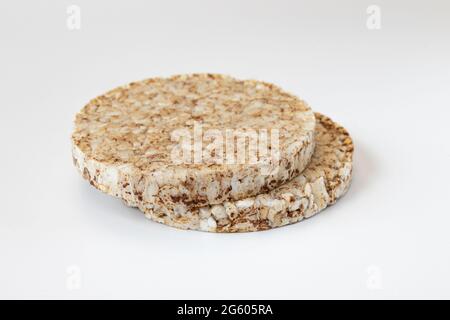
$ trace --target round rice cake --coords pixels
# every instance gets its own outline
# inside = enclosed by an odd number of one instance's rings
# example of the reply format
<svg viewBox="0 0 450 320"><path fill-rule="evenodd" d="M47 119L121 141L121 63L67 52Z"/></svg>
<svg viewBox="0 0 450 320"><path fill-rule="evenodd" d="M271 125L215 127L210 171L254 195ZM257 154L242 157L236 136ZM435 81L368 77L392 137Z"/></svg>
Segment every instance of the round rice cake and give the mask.
<svg viewBox="0 0 450 320"><path fill-rule="evenodd" d="M321 211L345 194L351 184L352 172L353 142L347 131L342 127L324 115L316 113L316 145L314 154L308 167L299 175L289 182L269 192L237 201L228 201L221 204L199 208L174 211L164 207L158 207L142 201L138 204L138 208L145 213L146 217L158 222L181 229L189 229L213 232L245 232L265 230L294 223L310 217Z"/></svg>
<svg viewBox="0 0 450 320"><path fill-rule="evenodd" d="M74 163L85 178L95 187L108 194L123 198L130 206L142 202L175 210L179 207L193 208L239 200L272 190L290 180L304 170L310 160L314 150L315 117L313 112L304 102L274 85L260 81L248 80L241 81L230 77L212 74L177 75L169 78L154 78L122 86L92 100L77 114L72 139ZM266 153L258 151L250 162L250 157L238 159L242 149L214 149L211 156L210 144L204 141L207 133L215 132L228 139L227 132L233 133L243 129L257 133L266 132L266 137L276 131L276 139L267 138ZM244 140L244 153L252 147L250 138ZM180 138L180 132L186 135Z"/></svg>

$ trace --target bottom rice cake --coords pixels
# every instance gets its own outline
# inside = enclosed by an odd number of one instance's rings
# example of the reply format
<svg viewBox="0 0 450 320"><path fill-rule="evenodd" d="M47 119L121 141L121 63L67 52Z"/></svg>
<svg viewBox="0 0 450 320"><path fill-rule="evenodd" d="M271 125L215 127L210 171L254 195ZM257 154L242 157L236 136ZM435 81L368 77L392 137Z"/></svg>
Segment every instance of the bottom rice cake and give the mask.
<svg viewBox="0 0 450 320"><path fill-rule="evenodd" d="M141 201L137 207L150 219L176 228L215 232L243 232L260 231L295 223L312 216L323 210L345 194L351 184L352 172L353 142L348 132L341 126L322 114L316 113L316 148L310 164L301 174L289 182L269 192L245 199L221 204L192 209L180 207L174 210Z"/></svg>

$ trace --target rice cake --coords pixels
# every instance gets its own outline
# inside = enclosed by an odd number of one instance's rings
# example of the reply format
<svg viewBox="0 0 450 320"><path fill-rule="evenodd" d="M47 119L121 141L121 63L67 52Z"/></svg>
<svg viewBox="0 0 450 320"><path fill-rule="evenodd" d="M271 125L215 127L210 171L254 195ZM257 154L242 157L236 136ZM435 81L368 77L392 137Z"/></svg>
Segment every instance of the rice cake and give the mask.
<svg viewBox="0 0 450 320"><path fill-rule="evenodd" d="M169 78L155 78L132 83L115 89L90 101L76 116L75 129L72 135L73 157L75 165L86 179L96 188L111 195L123 198L128 204L136 206L139 201L173 210L181 207L189 209L243 199L272 190L290 180L304 170L310 160L314 150L315 117L312 111L304 102L274 85L260 81L248 80L241 81L227 76L208 74L177 75ZM175 146L172 133L181 128L195 129L198 124L205 130L215 129L220 131L247 128L255 130L278 130L278 142L279 154L278 161L270 161L269 156L261 156L256 163L212 163L198 162L176 163L173 154ZM203 145L201 152L206 152Z"/></svg>
<svg viewBox="0 0 450 320"><path fill-rule="evenodd" d="M238 201L228 201L221 204L190 210L174 211L142 201L138 204L138 208L145 213L146 217L158 222L181 229L189 229L213 232L241 232L260 231L295 223L312 216L335 203L337 199L344 195L350 186L352 175L353 142L347 131L326 116L316 113L316 145L314 154L310 163L305 171L291 181L270 192Z"/></svg>

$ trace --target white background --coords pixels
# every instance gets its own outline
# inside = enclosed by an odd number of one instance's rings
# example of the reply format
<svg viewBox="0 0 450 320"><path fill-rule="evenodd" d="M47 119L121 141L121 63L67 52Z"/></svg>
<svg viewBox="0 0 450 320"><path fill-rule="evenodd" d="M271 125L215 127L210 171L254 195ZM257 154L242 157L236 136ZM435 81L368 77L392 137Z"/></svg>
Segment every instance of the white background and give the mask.
<svg viewBox="0 0 450 320"><path fill-rule="evenodd" d="M200 1L10 1L0 1L0 141L1 145L0 270L0 298L296 298L450 298L450 187L449 182L450 138L450 5L448 1ZM147 220L139 212L96 190L80 177L71 162L70 137L74 115L90 99L116 86L144 78L189 72L215 72L273 82L302 97L316 110L327 114L350 130L356 144L354 182L348 194L334 206L313 218L294 225L266 232L242 234L213 234L173 229ZM368 30L366 9L371 3L381 7L381 30ZM81 30L68 30L66 9L73 3L81 8Z"/></svg>

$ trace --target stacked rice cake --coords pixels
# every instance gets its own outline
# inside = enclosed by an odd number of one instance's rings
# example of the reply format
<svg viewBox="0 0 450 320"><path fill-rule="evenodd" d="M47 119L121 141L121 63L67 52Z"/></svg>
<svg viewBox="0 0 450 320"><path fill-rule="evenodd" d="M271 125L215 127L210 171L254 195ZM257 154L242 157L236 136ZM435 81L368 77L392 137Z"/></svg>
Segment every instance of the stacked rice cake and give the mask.
<svg viewBox="0 0 450 320"><path fill-rule="evenodd" d="M303 101L272 84L250 80L243 81L221 75L196 74L150 79L120 87L90 101L77 115L72 139L74 163L84 177L96 188L124 200L126 204L137 207L153 220L179 228L218 232L238 232L263 230L299 221L316 213L333 203L347 190L351 179L353 144L347 132L325 116L313 113ZM240 148L236 148L233 134L230 143L228 133L237 131L247 133L265 133L252 140L253 135L244 136ZM211 144L203 143L206 136L212 133L216 143L211 151ZM229 153L228 145L234 146Z"/></svg>

